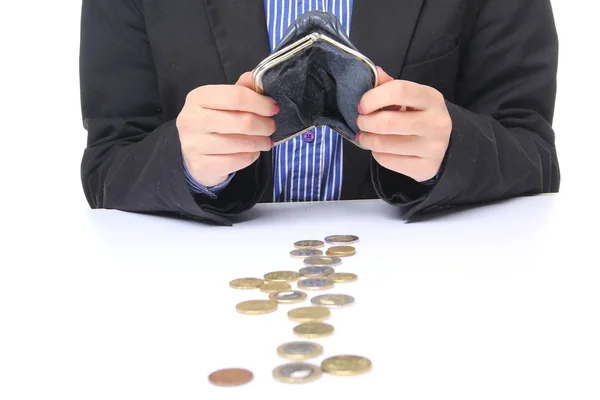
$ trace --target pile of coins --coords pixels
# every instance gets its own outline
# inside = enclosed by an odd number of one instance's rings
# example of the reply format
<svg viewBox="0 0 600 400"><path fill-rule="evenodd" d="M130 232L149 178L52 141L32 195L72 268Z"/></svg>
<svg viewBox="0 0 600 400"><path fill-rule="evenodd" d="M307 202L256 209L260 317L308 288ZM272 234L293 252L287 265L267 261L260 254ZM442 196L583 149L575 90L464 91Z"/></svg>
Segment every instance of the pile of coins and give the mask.
<svg viewBox="0 0 600 400"><path fill-rule="evenodd" d="M342 258L356 255L356 249L353 245L359 242L359 237L352 235L331 235L322 240L302 240L294 243L294 248L290 253L291 257L303 260L303 267L297 271L277 271L266 273L262 279L251 277L235 279L229 283L231 288L239 290L258 290L267 294L267 298L244 301L236 305L236 312L247 315L263 315L277 311L279 304L294 304L304 302L308 297L307 291L317 291L333 288L336 284L354 282L359 278L356 274L344 272L335 272L334 268L342 265ZM277 349L277 355L292 362L277 366L272 372L274 379L284 383L306 383L315 381L324 373L337 376L354 376L368 372L371 368L371 361L365 357L354 355L338 355L324 359L319 366L306 361L323 355L325 349L320 344L306 340L281 344ZM331 336L334 332L334 326L324 322L331 316L331 309L347 307L353 304L355 300L352 296L345 294L321 294L310 298L311 306L294 308L287 312L288 319L298 323L293 329L293 333L301 339L317 339ZM252 372L246 369L232 368L215 371L209 377L210 382L219 386L237 386L250 382L253 378ZM322 249L329 245L324 254ZM296 290L291 286L296 283Z"/></svg>

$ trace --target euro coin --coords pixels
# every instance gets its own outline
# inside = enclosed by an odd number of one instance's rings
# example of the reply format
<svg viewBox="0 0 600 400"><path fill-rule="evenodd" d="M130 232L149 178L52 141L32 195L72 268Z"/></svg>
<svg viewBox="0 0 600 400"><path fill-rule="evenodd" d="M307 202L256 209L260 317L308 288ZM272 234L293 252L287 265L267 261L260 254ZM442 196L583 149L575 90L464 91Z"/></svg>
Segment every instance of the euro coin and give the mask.
<svg viewBox="0 0 600 400"><path fill-rule="evenodd" d="M239 303L236 307L236 310L240 313L248 315L258 315L267 314L276 311L278 306L277 302L273 300L250 300Z"/></svg>
<svg viewBox="0 0 600 400"><path fill-rule="evenodd" d="M321 338L326 337L332 335L334 331L334 327L332 325L321 322L308 322L306 323L302 323L294 327L293 331L297 336L305 338Z"/></svg>
<svg viewBox="0 0 600 400"><path fill-rule="evenodd" d="M342 264L342 258L335 256L319 255L309 256L303 260L304 265L308 267L336 267Z"/></svg>
<svg viewBox="0 0 600 400"><path fill-rule="evenodd" d="M330 312L328 308L322 307L301 307L290 310L287 314L289 319L293 321L300 322L322 322L330 317Z"/></svg>
<svg viewBox="0 0 600 400"><path fill-rule="evenodd" d="M276 282L294 282L298 280L301 276L298 272L294 271L274 271L276 272L271 272L264 275L264 279L267 281Z"/></svg>
<svg viewBox="0 0 600 400"><path fill-rule="evenodd" d="M353 355L341 355L328 358L322 361L321 366L323 371L332 375L343 376L354 376L363 374L367 372L371 369L372 365L371 361L365 357Z"/></svg>
<svg viewBox="0 0 600 400"><path fill-rule="evenodd" d="M317 306L325 307L330 308L341 308L349 306L354 304L355 300L353 296L342 294L325 294L323 295L316 296L311 299L311 303Z"/></svg>
<svg viewBox="0 0 600 400"><path fill-rule="evenodd" d="M287 291L282 291L271 293L268 298L279 303L287 304L298 303L303 301L307 298L307 294L303 292L295 290L285 290Z"/></svg>
<svg viewBox="0 0 600 400"><path fill-rule="evenodd" d="M334 282L327 277L316 277L314 278L306 278L298 281L297 285L299 289L312 290L323 290L331 288L334 286Z"/></svg>
<svg viewBox="0 0 600 400"><path fill-rule="evenodd" d="M322 250L316 249L296 249L291 251L290 252L290 256L294 258L302 258L302 259L306 258L310 256L320 255L324 255L323 254Z"/></svg>
<svg viewBox="0 0 600 400"><path fill-rule="evenodd" d="M259 286L260 291L267 293L271 293L291 289L291 285L286 282L268 281Z"/></svg>
<svg viewBox="0 0 600 400"><path fill-rule="evenodd" d="M317 249L322 247L326 244L323 241L319 240L302 240L294 243L294 247L297 249Z"/></svg>
<svg viewBox="0 0 600 400"><path fill-rule="evenodd" d="M329 267L305 267L301 269L300 269L299 273L304 276L307 277L321 277L329 275L333 273L334 272L333 268Z"/></svg>
<svg viewBox="0 0 600 400"><path fill-rule="evenodd" d="M317 343L307 342L297 341L299 342L291 342L280 345L277 349L277 352L280 357L291 360L301 361L310 359L315 358L323 354L323 347Z"/></svg>
<svg viewBox="0 0 600 400"><path fill-rule="evenodd" d="M210 374L208 378L211 383L217 386L239 386L245 384L249 382L253 379L253 373L249 370L238 368L230 368L218 370Z"/></svg>
<svg viewBox="0 0 600 400"><path fill-rule="evenodd" d="M330 256L346 257L351 256L356 254L356 250L354 247L350 246L334 246L332 247L331 247L326 250L326 254Z"/></svg>
<svg viewBox="0 0 600 400"><path fill-rule="evenodd" d="M328 277L331 279L336 283L347 283L356 281L358 278L356 274L350 273L333 273Z"/></svg>
<svg viewBox="0 0 600 400"><path fill-rule="evenodd" d="M274 378L279 382L296 384L301 383L307 383L312 382L320 378L322 374L322 372L319 366L305 363L288 363L280 366L274 369L272 373Z"/></svg>
<svg viewBox="0 0 600 400"><path fill-rule="evenodd" d="M329 245L347 245L354 244L359 242L359 237L354 235L330 235L332 236L328 236L325 238L325 242Z"/></svg>
<svg viewBox="0 0 600 400"><path fill-rule="evenodd" d="M239 278L229 282L231 288L243 290L249 290L258 288L264 281L263 279L253 278Z"/></svg>

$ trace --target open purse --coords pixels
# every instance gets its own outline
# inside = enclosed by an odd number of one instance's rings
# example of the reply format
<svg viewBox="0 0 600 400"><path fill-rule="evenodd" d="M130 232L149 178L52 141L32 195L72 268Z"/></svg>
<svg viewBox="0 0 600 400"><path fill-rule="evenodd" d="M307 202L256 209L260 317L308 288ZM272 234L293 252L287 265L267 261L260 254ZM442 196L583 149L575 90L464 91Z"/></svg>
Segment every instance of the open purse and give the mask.
<svg viewBox="0 0 600 400"><path fill-rule="evenodd" d="M279 105L280 112L274 117L277 129L271 137L277 145L318 126L328 126L348 140L360 147L355 139L359 131L356 121L359 115L357 107L363 94L377 85L377 67L353 46L340 23L333 14L320 11L310 11L300 16L292 23L271 55L261 62L253 71L255 91L270 97Z"/></svg>

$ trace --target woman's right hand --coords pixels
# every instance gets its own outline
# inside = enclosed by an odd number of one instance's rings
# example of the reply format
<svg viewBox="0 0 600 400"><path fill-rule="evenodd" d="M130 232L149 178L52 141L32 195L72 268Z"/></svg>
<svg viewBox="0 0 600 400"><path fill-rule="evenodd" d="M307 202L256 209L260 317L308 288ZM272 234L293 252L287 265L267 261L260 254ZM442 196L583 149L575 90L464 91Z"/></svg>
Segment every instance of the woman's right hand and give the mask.
<svg viewBox="0 0 600 400"><path fill-rule="evenodd" d="M238 171L254 163L259 157L261 151L269 151L274 145L269 136L275 132L275 124L272 116L278 112L278 108L271 98L259 94L253 90L252 72L245 72L235 85L206 85L193 90L188 95L184 106L176 121L184 159L187 169L196 181L206 187L214 186L226 180L231 173Z"/></svg>

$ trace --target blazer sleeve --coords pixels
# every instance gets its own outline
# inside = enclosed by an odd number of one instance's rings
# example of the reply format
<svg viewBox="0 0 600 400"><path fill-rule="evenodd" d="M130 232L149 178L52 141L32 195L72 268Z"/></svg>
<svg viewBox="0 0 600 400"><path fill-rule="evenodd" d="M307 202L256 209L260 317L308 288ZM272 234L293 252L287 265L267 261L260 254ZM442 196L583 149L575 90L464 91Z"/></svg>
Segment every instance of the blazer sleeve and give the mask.
<svg viewBox="0 0 600 400"><path fill-rule="evenodd" d="M372 159L372 178L377 194L388 203L399 206L406 220L424 212L464 205L472 205L519 196L558 192L560 177L552 122L555 104L558 42L551 6L549 0L488 0L483 2L469 38L461 43L462 59L453 102L446 102L453 124L449 147L437 180L433 185L424 185L382 167Z"/></svg>
<svg viewBox="0 0 600 400"><path fill-rule="evenodd" d="M83 0L82 7L80 58L80 80L83 123L88 135L86 148L82 157L81 174L83 189L89 204L92 208L118 209L124 211L182 216L222 225L231 225L229 217L245 211L258 202L266 187L266 169L260 166L268 161L264 156L249 167L239 172L216 197L193 192L187 183L177 128L174 120L164 120L157 78L150 45L145 29L143 14L132 0L109 1Z"/></svg>

